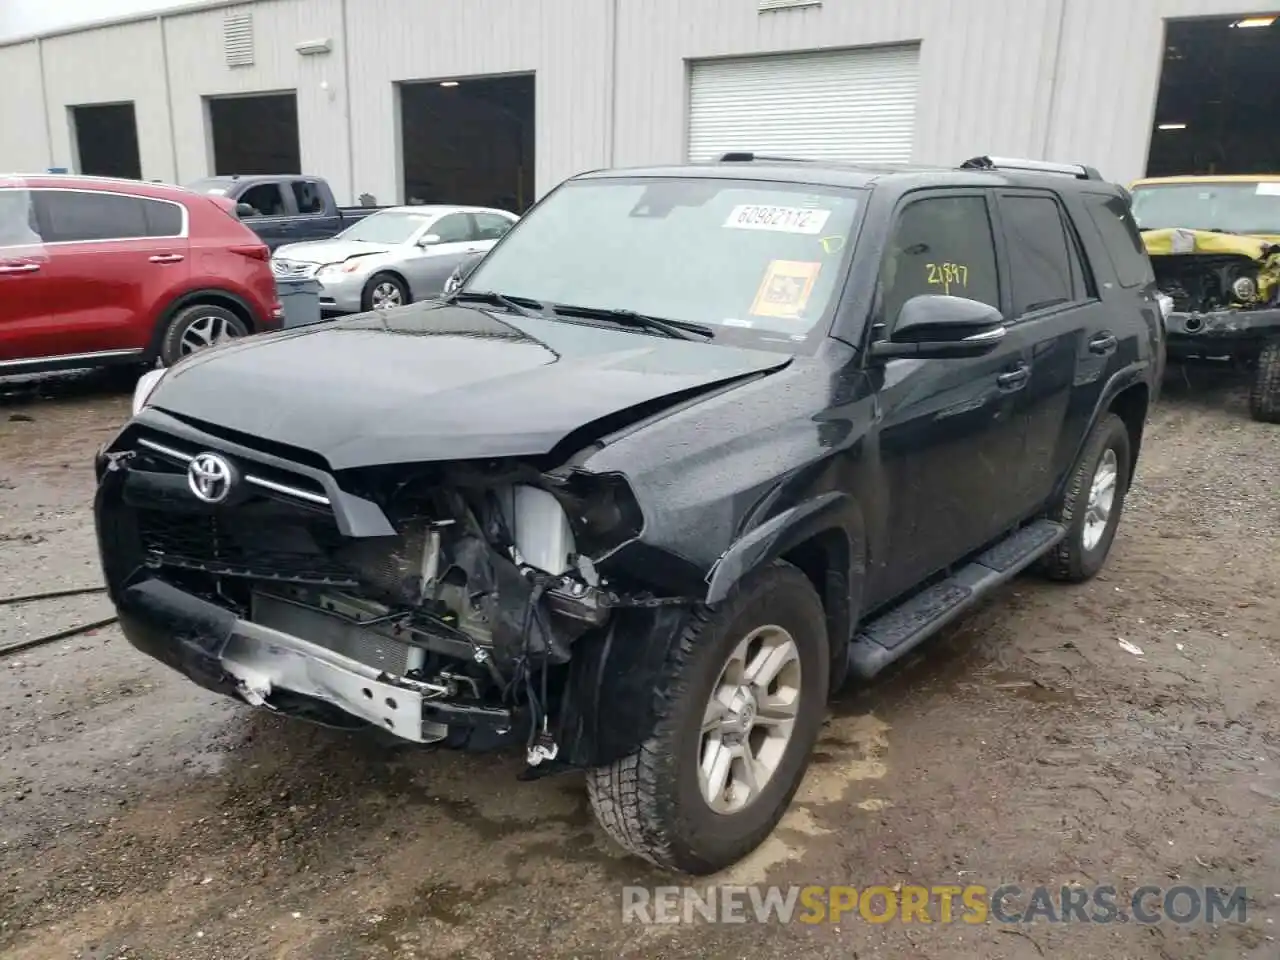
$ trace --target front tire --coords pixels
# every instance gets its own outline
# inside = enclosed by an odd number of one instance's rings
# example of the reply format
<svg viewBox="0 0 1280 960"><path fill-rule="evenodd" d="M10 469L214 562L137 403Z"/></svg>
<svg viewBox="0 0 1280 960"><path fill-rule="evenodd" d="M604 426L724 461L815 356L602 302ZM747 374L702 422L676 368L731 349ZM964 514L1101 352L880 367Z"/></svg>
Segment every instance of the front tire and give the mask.
<svg viewBox="0 0 1280 960"><path fill-rule="evenodd" d="M380 273L371 278L367 283L362 294L362 309L366 312L374 310L384 310L405 305L411 302L410 292L404 281L392 274Z"/></svg>
<svg viewBox="0 0 1280 960"><path fill-rule="evenodd" d="M1258 357L1250 394L1250 414L1255 421L1270 423L1280 423L1280 341L1271 341L1264 345Z"/></svg>
<svg viewBox="0 0 1280 960"><path fill-rule="evenodd" d="M590 803L603 830L624 849L660 867L703 876L738 862L763 842L781 819L801 782L826 713L830 659L823 606L812 584L799 569L780 561L748 579L720 606L699 609L671 654L655 693L658 722L651 736L631 756L587 772Z"/></svg>
<svg viewBox="0 0 1280 960"><path fill-rule="evenodd" d="M1069 480L1066 492L1049 517L1067 527L1067 536L1045 560L1042 569L1049 578L1069 582L1084 582L1094 577L1104 565L1118 528L1131 476L1131 441L1127 427L1118 415L1109 412L1095 425L1086 442L1080 458Z"/></svg>
<svg viewBox="0 0 1280 960"><path fill-rule="evenodd" d="M164 367L171 366L193 352L228 340L246 336L249 331L244 321L228 308L209 304L194 304L183 308L170 320L160 345L159 360Z"/></svg>

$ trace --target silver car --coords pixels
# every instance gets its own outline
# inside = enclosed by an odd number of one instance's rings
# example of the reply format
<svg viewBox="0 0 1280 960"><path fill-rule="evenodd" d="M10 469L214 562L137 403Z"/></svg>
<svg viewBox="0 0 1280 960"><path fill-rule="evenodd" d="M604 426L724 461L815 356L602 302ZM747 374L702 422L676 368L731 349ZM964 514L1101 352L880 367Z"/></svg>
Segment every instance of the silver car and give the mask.
<svg viewBox="0 0 1280 960"><path fill-rule="evenodd" d="M486 252L517 222L517 215L499 209L460 206L422 205L387 208L362 219L332 239L283 245L274 252L271 263L274 275L280 280L316 279L321 285L320 302L323 311L354 312L389 308L440 294L453 271L466 259Z"/></svg>

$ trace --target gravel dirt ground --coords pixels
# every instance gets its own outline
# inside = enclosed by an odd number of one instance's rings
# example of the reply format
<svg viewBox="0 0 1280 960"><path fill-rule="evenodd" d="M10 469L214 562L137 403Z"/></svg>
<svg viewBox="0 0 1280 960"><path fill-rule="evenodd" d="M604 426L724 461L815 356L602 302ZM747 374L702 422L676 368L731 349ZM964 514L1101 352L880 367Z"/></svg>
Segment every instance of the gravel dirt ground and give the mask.
<svg viewBox="0 0 1280 960"><path fill-rule="evenodd" d="M792 884L1115 884L1123 892L1145 883L1248 887L1246 922L1207 924L871 924L852 915L839 924L642 926L621 921L622 886L678 883L613 850L592 823L580 777L517 783L518 760L395 748L273 717L209 695L128 647L114 627L0 658L0 955L11 960L244 958L757 957L1173 960L1280 957L1280 546L1280 428L1250 422L1239 383L1195 370L1187 383L1176 373L1151 421L1139 473L1108 568L1094 583L1070 588L1025 578L881 682L840 695L807 780L783 826L752 858L712 882ZM101 376L0 385L0 597L100 583L90 514L92 452L128 414L127 385ZM0 644L111 616L105 599L93 596L0 607Z"/></svg>

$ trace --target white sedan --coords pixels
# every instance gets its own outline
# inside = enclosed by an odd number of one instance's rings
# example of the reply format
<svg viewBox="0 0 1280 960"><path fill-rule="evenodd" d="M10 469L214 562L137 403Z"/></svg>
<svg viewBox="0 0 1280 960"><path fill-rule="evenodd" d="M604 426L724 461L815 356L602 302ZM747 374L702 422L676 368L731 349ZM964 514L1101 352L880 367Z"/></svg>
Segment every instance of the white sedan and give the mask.
<svg viewBox="0 0 1280 960"><path fill-rule="evenodd" d="M279 281L315 279L321 284L320 303L322 310L348 313L395 307L440 294L455 268L467 260L487 252L519 220L516 214L493 208L459 206L425 205L388 208L366 217L331 239L283 245L272 254L272 271Z"/></svg>

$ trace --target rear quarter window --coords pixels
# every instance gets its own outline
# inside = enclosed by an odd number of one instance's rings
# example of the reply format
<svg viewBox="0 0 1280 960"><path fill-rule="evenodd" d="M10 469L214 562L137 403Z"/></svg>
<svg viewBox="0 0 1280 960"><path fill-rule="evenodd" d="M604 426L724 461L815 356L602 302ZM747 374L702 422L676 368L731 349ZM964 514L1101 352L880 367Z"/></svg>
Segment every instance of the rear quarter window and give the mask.
<svg viewBox="0 0 1280 960"><path fill-rule="evenodd" d="M1154 275L1141 235L1133 218L1128 204L1120 195L1086 194L1084 200L1090 215L1100 234L1120 284L1126 288L1136 287L1152 282Z"/></svg>

